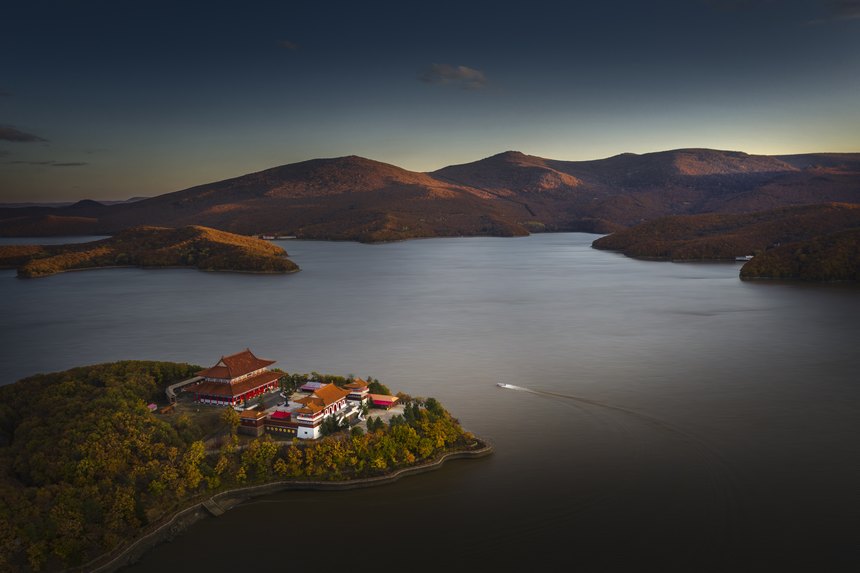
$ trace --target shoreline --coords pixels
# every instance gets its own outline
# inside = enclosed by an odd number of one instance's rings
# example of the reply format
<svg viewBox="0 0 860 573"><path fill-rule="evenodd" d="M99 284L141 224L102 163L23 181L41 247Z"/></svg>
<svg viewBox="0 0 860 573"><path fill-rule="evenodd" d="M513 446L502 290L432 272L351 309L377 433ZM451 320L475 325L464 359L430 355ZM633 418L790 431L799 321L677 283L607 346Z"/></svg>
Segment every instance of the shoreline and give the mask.
<svg viewBox="0 0 860 573"><path fill-rule="evenodd" d="M216 272L268 275L280 275L293 274L301 271L301 267L290 271L258 271L226 269L204 269L194 266L173 265L161 266L119 265L110 265L108 266L100 266L73 268L65 269L47 274L32 276L23 276L17 273L15 278L24 279L36 279L43 278L65 273L115 269L125 269L129 268L145 270L158 270L181 269L194 270L202 272ZM10 266L2 266L0 270L16 270L18 267Z"/></svg>
<svg viewBox="0 0 860 573"><path fill-rule="evenodd" d="M449 460L483 458L493 453L494 447L483 439L476 439L477 449L448 452L429 462L398 469L388 474L351 480L331 481L312 480L308 481L284 480L222 491L198 501L189 507L175 511L152 531L134 540L128 546L100 556L83 565L71 568L66 571L89 571L93 573L112 573L135 562L148 551L163 542L172 540L175 536L202 519L216 516L206 506L207 502L227 511L252 498L287 491L332 491L358 489L381 486L396 482L402 478L438 470ZM100 565L95 563L108 560Z"/></svg>

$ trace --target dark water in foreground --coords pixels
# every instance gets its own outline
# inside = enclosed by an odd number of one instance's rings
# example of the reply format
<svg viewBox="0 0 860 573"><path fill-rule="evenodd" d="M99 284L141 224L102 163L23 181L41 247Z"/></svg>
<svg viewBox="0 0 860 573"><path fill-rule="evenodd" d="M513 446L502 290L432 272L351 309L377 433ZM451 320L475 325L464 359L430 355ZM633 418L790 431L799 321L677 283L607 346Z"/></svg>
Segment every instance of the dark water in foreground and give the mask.
<svg viewBox="0 0 860 573"><path fill-rule="evenodd" d="M27 281L0 271L0 313L3 323L0 369L6 383L32 373L125 358L189 361L205 365L247 346L287 370L369 375L412 395L437 396L467 428L495 443L496 454L481 460L452 462L442 470L381 488L347 492L290 493L263 498L204 522L146 555L131 571L294 569L423 569L440 564L457 570L493 564L504 570L539 568L560 562L565 571L857 571L860 563L860 290L847 287L742 283L736 276L740 265L651 263L589 249L594 235L560 234L514 239L443 239L370 246L346 243L282 242L304 271L287 277L128 269L74 273ZM502 390L494 385L501 380L533 391Z"/></svg>

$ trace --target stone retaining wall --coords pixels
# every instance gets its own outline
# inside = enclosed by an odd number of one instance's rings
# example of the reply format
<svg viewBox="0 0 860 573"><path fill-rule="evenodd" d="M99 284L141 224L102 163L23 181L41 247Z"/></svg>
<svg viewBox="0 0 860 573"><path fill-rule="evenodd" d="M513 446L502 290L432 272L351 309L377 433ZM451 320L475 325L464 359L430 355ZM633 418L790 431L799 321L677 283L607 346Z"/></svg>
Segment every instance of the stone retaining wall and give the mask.
<svg viewBox="0 0 860 573"><path fill-rule="evenodd" d="M404 477L433 471L442 467L445 462L453 459L478 458L491 454L493 450L492 446L484 442L478 442L478 449L449 452L431 462L399 469L389 474L374 477L340 481L307 481L287 480L229 490L217 493L209 498L226 510L252 498L292 490L318 490L323 491L344 490L373 487L392 483ZM91 571L95 573L111 573L138 560L146 551L161 543L172 539L179 533L198 521L211 515L201 501L192 506L176 513L168 520L154 530L113 554L104 555L81 567L69 571Z"/></svg>

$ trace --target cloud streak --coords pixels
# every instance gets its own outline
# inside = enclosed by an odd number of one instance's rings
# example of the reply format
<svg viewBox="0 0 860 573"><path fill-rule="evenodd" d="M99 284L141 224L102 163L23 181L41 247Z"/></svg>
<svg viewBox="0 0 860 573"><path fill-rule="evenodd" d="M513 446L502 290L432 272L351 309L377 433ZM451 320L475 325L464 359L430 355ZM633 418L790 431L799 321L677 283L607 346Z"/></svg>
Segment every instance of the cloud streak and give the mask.
<svg viewBox="0 0 860 573"><path fill-rule="evenodd" d="M39 161L34 161L17 160L6 162L9 164L13 164L35 166L67 167L75 167L88 165L88 162L58 162L53 160Z"/></svg>
<svg viewBox="0 0 860 573"><path fill-rule="evenodd" d="M300 47L298 44L289 40L285 39L278 42L279 46L290 51L297 51Z"/></svg>
<svg viewBox="0 0 860 573"><path fill-rule="evenodd" d="M860 0L838 0L827 3L831 13L831 19L838 20L849 20L860 19Z"/></svg>
<svg viewBox="0 0 860 573"><path fill-rule="evenodd" d="M703 0L704 3L716 9L726 11L742 11L774 3L774 0Z"/></svg>
<svg viewBox="0 0 860 573"><path fill-rule="evenodd" d="M841 21L856 20L860 19L860 0L831 0L824 3L824 9L827 13L822 17L809 20L807 23L811 25L823 24L828 22Z"/></svg>
<svg viewBox="0 0 860 573"><path fill-rule="evenodd" d="M0 125L0 140L19 143L28 142L44 142L48 140L35 135L21 131L14 127L9 125Z"/></svg>
<svg viewBox="0 0 860 573"><path fill-rule="evenodd" d="M419 75L419 80L430 84L455 85L463 89L471 90L480 89L486 86L487 82L485 74L479 70L460 65L454 66L447 64L438 64L434 63Z"/></svg>

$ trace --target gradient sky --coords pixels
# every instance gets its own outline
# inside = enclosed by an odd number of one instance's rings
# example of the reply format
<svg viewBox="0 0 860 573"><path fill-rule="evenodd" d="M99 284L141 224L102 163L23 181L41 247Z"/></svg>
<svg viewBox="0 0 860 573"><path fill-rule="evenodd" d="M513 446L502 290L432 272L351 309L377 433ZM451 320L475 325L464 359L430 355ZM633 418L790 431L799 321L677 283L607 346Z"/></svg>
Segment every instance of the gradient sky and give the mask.
<svg viewBox="0 0 860 573"><path fill-rule="evenodd" d="M545 3L456 2L400 3L253 2L29 1L4 4L0 48L0 201L111 199L155 195L296 161L354 154L422 171L479 159L509 149L551 158L577 160L686 147L705 147L771 154L823 151L860 151L860 0L672 0Z"/></svg>

